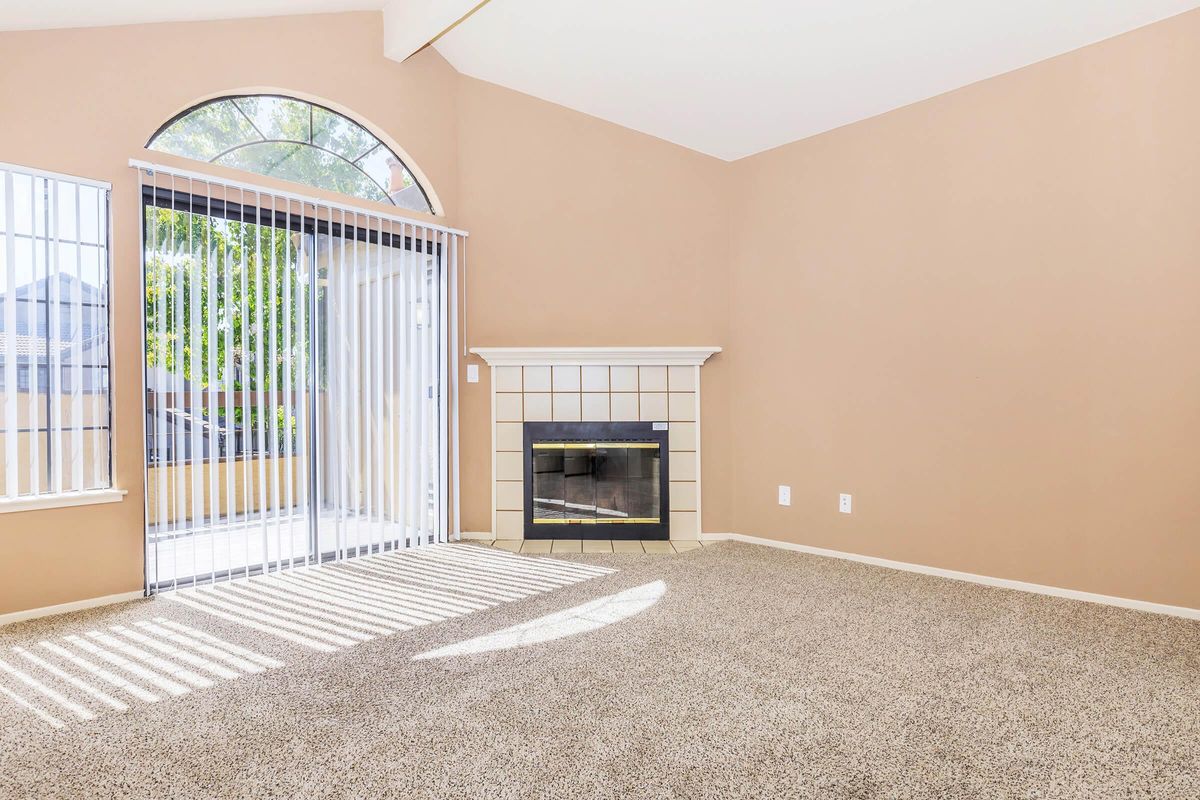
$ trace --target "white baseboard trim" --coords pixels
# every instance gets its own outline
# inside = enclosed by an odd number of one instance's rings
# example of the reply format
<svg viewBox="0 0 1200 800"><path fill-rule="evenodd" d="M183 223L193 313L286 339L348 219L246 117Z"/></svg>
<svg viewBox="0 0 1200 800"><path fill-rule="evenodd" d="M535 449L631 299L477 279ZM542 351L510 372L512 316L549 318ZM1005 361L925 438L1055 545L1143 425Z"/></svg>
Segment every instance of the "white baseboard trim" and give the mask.
<svg viewBox="0 0 1200 800"><path fill-rule="evenodd" d="M702 533L700 538L706 541L736 541L822 556L858 562L891 569L929 575L995 587L1095 603L1195 620L1200 620L1200 609L1169 605L1013 580L994 577L892 560L735 533Z"/></svg>
<svg viewBox="0 0 1200 800"><path fill-rule="evenodd" d="M491 532L475 531L471 532L467 531L462 531L460 534L460 540L491 540L495 538Z"/></svg>
<svg viewBox="0 0 1200 800"><path fill-rule="evenodd" d="M78 611L143 598L145 593L141 590L133 591L55 605L4 614L0 616L0 627L10 624L37 618L56 615Z"/></svg>

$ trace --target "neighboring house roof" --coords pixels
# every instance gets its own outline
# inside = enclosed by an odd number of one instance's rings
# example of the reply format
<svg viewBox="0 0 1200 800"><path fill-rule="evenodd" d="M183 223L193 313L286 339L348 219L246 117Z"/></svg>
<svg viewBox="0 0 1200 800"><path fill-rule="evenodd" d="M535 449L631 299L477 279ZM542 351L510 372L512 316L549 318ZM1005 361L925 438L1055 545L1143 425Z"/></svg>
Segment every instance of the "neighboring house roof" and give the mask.
<svg viewBox="0 0 1200 800"><path fill-rule="evenodd" d="M10 334L0 329L0 359L9 352L10 338L15 340L16 353L18 357L26 358L31 355L35 355L40 358L44 358L48 355L50 342L47 338L22 334ZM60 342L58 348L60 355L65 350L69 350L70 342Z"/></svg>
<svg viewBox="0 0 1200 800"><path fill-rule="evenodd" d="M74 341L57 339L18 333L14 335L0 329L0 360L9 352L10 338L15 341L16 353L19 359L34 356L43 362L51 353L55 351L63 364L71 364L74 351ZM95 336L81 343L81 351L84 355L82 361L84 365L99 363L92 356L107 351L107 338L102 336Z"/></svg>

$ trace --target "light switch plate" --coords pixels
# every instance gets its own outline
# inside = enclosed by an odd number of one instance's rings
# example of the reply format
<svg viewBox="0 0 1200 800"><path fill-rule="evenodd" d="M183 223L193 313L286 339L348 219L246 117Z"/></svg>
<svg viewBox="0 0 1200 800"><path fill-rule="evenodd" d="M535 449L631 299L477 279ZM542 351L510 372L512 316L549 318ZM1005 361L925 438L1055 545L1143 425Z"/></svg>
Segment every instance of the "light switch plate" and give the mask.
<svg viewBox="0 0 1200 800"><path fill-rule="evenodd" d="M466 379L468 383L479 383L479 366L476 364L468 364L466 368Z"/></svg>
<svg viewBox="0 0 1200 800"><path fill-rule="evenodd" d="M778 488L778 504L782 506L790 506L791 502L791 490L790 486L784 485L780 485Z"/></svg>

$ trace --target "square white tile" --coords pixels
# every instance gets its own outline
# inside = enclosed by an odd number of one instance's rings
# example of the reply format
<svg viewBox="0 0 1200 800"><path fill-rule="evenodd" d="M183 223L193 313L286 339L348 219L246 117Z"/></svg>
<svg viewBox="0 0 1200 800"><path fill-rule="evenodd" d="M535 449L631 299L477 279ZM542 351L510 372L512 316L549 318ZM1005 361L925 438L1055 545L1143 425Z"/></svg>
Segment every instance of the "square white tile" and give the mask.
<svg viewBox="0 0 1200 800"><path fill-rule="evenodd" d="M697 506L697 484L692 481L670 481L669 486L670 511L695 511Z"/></svg>
<svg viewBox="0 0 1200 800"><path fill-rule="evenodd" d="M551 368L548 366L528 366L524 368L524 391L529 392L547 392L551 391Z"/></svg>
<svg viewBox="0 0 1200 800"><path fill-rule="evenodd" d="M668 389L673 392L680 391L696 391L696 368L692 366L670 366L668 369Z"/></svg>
<svg viewBox="0 0 1200 800"><path fill-rule="evenodd" d="M609 399L610 395L606 392L583 392L582 397L582 421L606 421L610 420L609 407Z"/></svg>
<svg viewBox="0 0 1200 800"><path fill-rule="evenodd" d="M669 451L696 451L697 435L697 422L674 422L669 425Z"/></svg>
<svg viewBox="0 0 1200 800"><path fill-rule="evenodd" d="M523 451L523 425L519 422L496 422L496 451Z"/></svg>
<svg viewBox="0 0 1200 800"><path fill-rule="evenodd" d="M639 418L643 421L666 421L668 416L667 392L642 392L638 394L640 407Z"/></svg>
<svg viewBox="0 0 1200 800"><path fill-rule="evenodd" d="M695 452L670 452L669 457L669 481L697 481L697 461Z"/></svg>
<svg viewBox="0 0 1200 800"><path fill-rule="evenodd" d="M667 367L663 366L643 366L639 368L639 391L644 393L647 392L663 392L667 391Z"/></svg>
<svg viewBox="0 0 1200 800"><path fill-rule="evenodd" d="M634 392L638 391L638 368L635 366L612 366L610 369L610 388L612 392Z"/></svg>
<svg viewBox="0 0 1200 800"><path fill-rule="evenodd" d="M558 392L578 392L580 389L580 366L569 365L571 366L554 366L552 369L553 381L553 391Z"/></svg>
<svg viewBox="0 0 1200 800"><path fill-rule="evenodd" d="M698 514L693 511L672 511L670 515L670 539L684 539L693 540L698 539Z"/></svg>
<svg viewBox="0 0 1200 800"><path fill-rule="evenodd" d="M497 393L495 402L496 404L496 421L522 421L522 395L519 393Z"/></svg>
<svg viewBox="0 0 1200 800"><path fill-rule="evenodd" d="M498 539L521 539L524 535L524 516L522 511L497 510L496 515L496 535Z"/></svg>
<svg viewBox="0 0 1200 800"><path fill-rule="evenodd" d="M553 394L553 421L579 421L581 417L581 404L580 393L576 392L561 393L557 392Z"/></svg>
<svg viewBox="0 0 1200 800"><path fill-rule="evenodd" d="M581 389L585 392L605 392L609 391L609 367L600 365L584 365L581 370Z"/></svg>
<svg viewBox="0 0 1200 800"><path fill-rule="evenodd" d="M551 393L525 393L524 398L524 421L550 421L552 417Z"/></svg>
<svg viewBox="0 0 1200 800"><path fill-rule="evenodd" d="M498 510L515 510L519 511L523 509L524 495L524 481L506 481L502 480L496 482L496 501Z"/></svg>
<svg viewBox="0 0 1200 800"><path fill-rule="evenodd" d="M635 393L624 392L610 394L610 416L612 421L637 421L639 417L638 395Z"/></svg>
<svg viewBox="0 0 1200 800"><path fill-rule="evenodd" d="M668 418L672 421L694 421L696 417L695 410L695 400L696 396L694 392L669 392L669 399Z"/></svg>
<svg viewBox="0 0 1200 800"><path fill-rule="evenodd" d="M495 368L495 390L498 392L522 392L522 368L518 366L501 366Z"/></svg>
<svg viewBox="0 0 1200 800"><path fill-rule="evenodd" d="M523 481L524 474L523 454L519 452L497 452L496 457L496 472L495 479L499 481Z"/></svg>

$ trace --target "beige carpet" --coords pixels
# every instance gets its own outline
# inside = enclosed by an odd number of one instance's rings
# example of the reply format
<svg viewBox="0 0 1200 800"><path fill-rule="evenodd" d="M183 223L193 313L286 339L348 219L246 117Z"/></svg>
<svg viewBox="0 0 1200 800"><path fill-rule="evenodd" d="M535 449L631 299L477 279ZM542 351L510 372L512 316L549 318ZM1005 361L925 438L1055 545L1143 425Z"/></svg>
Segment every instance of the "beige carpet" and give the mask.
<svg viewBox="0 0 1200 800"><path fill-rule="evenodd" d="M0 630L0 798L740 798L1200 798L1200 623L994 589L747 545L728 543L673 556L621 555L530 558L466 544L425 561L395 556L314 576L152 600ZM413 660L415 656L607 597L663 581L662 598L622 621L605 624L611 604L591 604L583 615L597 627L564 638L477 654Z"/></svg>

